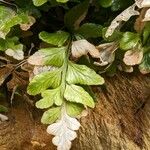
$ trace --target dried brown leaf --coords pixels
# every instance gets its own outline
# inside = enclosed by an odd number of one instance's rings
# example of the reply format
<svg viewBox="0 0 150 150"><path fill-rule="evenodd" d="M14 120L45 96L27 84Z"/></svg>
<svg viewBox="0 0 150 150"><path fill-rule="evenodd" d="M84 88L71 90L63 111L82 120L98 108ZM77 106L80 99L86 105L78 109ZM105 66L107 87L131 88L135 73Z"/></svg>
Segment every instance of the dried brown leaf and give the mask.
<svg viewBox="0 0 150 150"><path fill-rule="evenodd" d="M2 85L7 78L12 72L14 68L13 67L12 65L6 65L5 67L1 68L0 69L0 87Z"/></svg>
<svg viewBox="0 0 150 150"><path fill-rule="evenodd" d="M97 58L99 58L99 52L97 48L96 50L96 47L92 44L87 41L88 40L83 39L81 40L80 40L72 42L71 53L72 51L72 56L76 58L78 58L84 55L87 55L89 53L92 57Z"/></svg>
<svg viewBox="0 0 150 150"><path fill-rule="evenodd" d="M112 21L110 26L108 28L105 35L106 37L106 38L112 35L115 29L120 25L122 21L126 21L125 22L129 20L132 16L139 15L139 13L136 9L135 11L136 4L134 4L132 5L125 10Z"/></svg>
<svg viewBox="0 0 150 150"><path fill-rule="evenodd" d="M115 58L115 52L118 48L118 44L114 42L109 43L101 44L98 46L97 45L97 49L99 49L100 55L99 59L100 57L100 62L94 62L94 64L100 66L104 66L109 64L113 62Z"/></svg>
<svg viewBox="0 0 150 150"><path fill-rule="evenodd" d="M137 49L133 49L135 50L130 50L125 53L123 60L126 65L133 66L141 63L143 56L143 52Z"/></svg>
<svg viewBox="0 0 150 150"><path fill-rule="evenodd" d="M14 71L12 75L12 79L7 83L7 86L10 91L14 89L13 88L17 86L18 87L22 89L26 89L25 88L28 84L28 73L26 72L20 72Z"/></svg>
<svg viewBox="0 0 150 150"><path fill-rule="evenodd" d="M147 10L147 8L143 8L141 11L139 16L136 20L134 25L134 29L139 33L142 31L145 25L145 22L143 22L143 19Z"/></svg>

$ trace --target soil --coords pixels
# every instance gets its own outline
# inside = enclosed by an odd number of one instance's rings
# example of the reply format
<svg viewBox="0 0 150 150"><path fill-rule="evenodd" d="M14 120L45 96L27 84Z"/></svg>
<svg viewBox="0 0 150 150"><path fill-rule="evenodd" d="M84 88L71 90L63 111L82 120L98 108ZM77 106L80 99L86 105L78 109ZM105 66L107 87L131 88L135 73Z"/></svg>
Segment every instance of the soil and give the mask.
<svg viewBox="0 0 150 150"><path fill-rule="evenodd" d="M94 92L97 97L97 103L96 108L92 110L88 109L89 113L88 116L80 119L81 125L82 125L78 133L78 137L72 144L72 150L150 150L150 84L150 75L143 75L135 73L131 74L119 73L112 78L105 77L106 82L105 86L99 87L93 87ZM13 106L9 107L9 112L5 114L9 117L9 121L1 122L0 125L0 150L56 150L56 147L51 143L52 136L46 133L46 126L41 124L40 120L42 112L31 105L22 98L18 97L13 102ZM3 103L8 104L5 100Z"/></svg>

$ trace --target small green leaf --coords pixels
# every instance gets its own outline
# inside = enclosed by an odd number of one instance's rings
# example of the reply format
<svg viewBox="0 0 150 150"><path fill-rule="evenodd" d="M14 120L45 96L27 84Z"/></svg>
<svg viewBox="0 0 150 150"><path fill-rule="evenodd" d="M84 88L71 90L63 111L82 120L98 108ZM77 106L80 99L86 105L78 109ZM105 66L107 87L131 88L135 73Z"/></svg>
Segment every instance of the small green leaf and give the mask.
<svg viewBox="0 0 150 150"><path fill-rule="evenodd" d="M5 38L5 37L7 33L6 34L3 30L3 28L5 28L7 23L10 21L11 21L11 20L16 14L16 12L11 9L11 8L3 6L0 6L0 37Z"/></svg>
<svg viewBox="0 0 150 150"><path fill-rule="evenodd" d="M124 1L120 0L113 0L113 2L111 8L112 11L118 11L122 6L123 5L125 4Z"/></svg>
<svg viewBox="0 0 150 150"><path fill-rule="evenodd" d="M78 29L79 26L82 21L85 17L87 13L89 4L89 0L85 0L85 1L77 5L71 9L65 14L64 21L65 26L70 30Z"/></svg>
<svg viewBox="0 0 150 150"><path fill-rule="evenodd" d="M1 25L0 28L4 25L5 25L5 23L9 21L10 20L12 20L10 19L16 15L16 14L14 10L9 7L6 7L1 5L0 8L0 21L1 19L0 24ZM11 14L11 15L10 16L10 14Z"/></svg>
<svg viewBox="0 0 150 150"><path fill-rule="evenodd" d="M81 114L81 113L84 109L84 106L80 104L69 102L67 102L66 105L66 110L68 115L72 117L75 117Z"/></svg>
<svg viewBox="0 0 150 150"><path fill-rule="evenodd" d="M53 107L55 108L50 108L48 111L44 112L43 117L42 115L41 122L44 124L52 124L54 122L60 117L61 113L61 107Z"/></svg>
<svg viewBox="0 0 150 150"><path fill-rule="evenodd" d="M150 52L146 53L145 52L144 57L142 62L139 66L140 72L144 74L150 73Z"/></svg>
<svg viewBox="0 0 150 150"><path fill-rule="evenodd" d="M55 0L59 3L65 3L69 1L70 0Z"/></svg>
<svg viewBox="0 0 150 150"><path fill-rule="evenodd" d="M47 108L53 105L54 103L58 106L60 106L62 104L63 98L61 96L61 89L59 86L58 88L50 90L45 90L47 91L42 92L42 95L43 99L42 99L37 102L36 103L36 107L42 109Z"/></svg>
<svg viewBox="0 0 150 150"><path fill-rule="evenodd" d="M67 101L74 102L89 106L89 107L94 108L95 106L94 100L93 99L82 87L75 85L67 85L66 88L64 95L64 97Z"/></svg>
<svg viewBox="0 0 150 150"><path fill-rule="evenodd" d="M125 34L124 32L122 39L120 41L120 48L124 50L128 50L134 48L140 41L140 39L139 34L130 32L126 32Z"/></svg>
<svg viewBox="0 0 150 150"><path fill-rule="evenodd" d="M40 93L44 91L48 88L53 87L51 88L55 88L59 86L61 81L61 71L62 70L58 69L57 70L45 72L37 75L33 78L29 84L28 88L27 90L30 95L35 95Z"/></svg>
<svg viewBox="0 0 150 150"><path fill-rule="evenodd" d="M33 4L36 6L40 6L47 2L49 0L33 0Z"/></svg>
<svg viewBox="0 0 150 150"><path fill-rule="evenodd" d="M13 26L24 23L28 23L29 21L29 17L27 13L22 12L20 13L21 12L16 13L14 10L9 8L10 7L0 6L0 37L5 39L6 36L9 32Z"/></svg>
<svg viewBox="0 0 150 150"><path fill-rule="evenodd" d="M102 7L106 8L111 6L113 1L111 0L98 0L99 3Z"/></svg>
<svg viewBox="0 0 150 150"><path fill-rule="evenodd" d="M5 39L1 38L0 39L0 51L5 51L7 49L14 49L15 50L17 46L18 49L19 42L19 38L15 37L9 38L6 37Z"/></svg>
<svg viewBox="0 0 150 150"><path fill-rule="evenodd" d="M3 26L3 31L7 33L10 31L11 27L12 27L18 24L24 23L24 20L22 20L26 17L27 20L28 16L27 15L25 16L24 14L18 14L16 15L7 22L6 23L4 27ZM22 17L23 17L23 18L22 19Z"/></svg>
<svg viewBox="0 0 150 150"><path fill-rule="evenodd" d="M8 112L8 110L5 106L1 105L0 106L0 112Z"/></svg>
<svg viewBox="0 0 150 150"><path fill-rule="evenodd" d="M119 0L113 0L113 2L111 6L111 10L114 11L116 11L127 8L129 6L132 4L132 0L125 0L127 1Z"/></svg>
<svg viewBox="0 0 150 150"><path fill-rule="evenodd" d="M84 65L81 65L75 64L71 62L69 62L68 68L67 75L66 79L69 84L78 84L93 85L100 85L104 83L104 79L93 70Z"/></svg>
<svg viewBox="0 0 150 150"><path fill-rule="evenodd" d="M67 40L69 37L69 33L63 31L59 31L55 33L49 33L44 31L39 34L39 38L45 42L59 47L63 45Z"/></svg>
<svg viewBox="0 0 150 150"><path fill-rule="evenodd" d="M92 23L87 23L83 24L78 30L77 33L80 34L85 38L95 38L103 36L102 35L102 28L104 28L100 25L99 25Z"/></svg>
<svg viewBox="0 0 150 150"><path fill-rule="evenodd" d="M148 38L149 36L150 38L150 22L147 22L144 28L143 35L143 43L145 44Z"/></svg>
<svg viewBox="0 0 150 150"><path fill-rule="evenodd" d="M108 42L112 42L120 40L121 37L122 39L122 32L121 32L117 30L114 31L112 35L106 38L106 36L105 38L106 32L108 28L106 27L102 29L102 36L104 40Z"/></svg>
<svg viewBox="0 0 150 150"><path fill-rule="evenodd" d="M28 62L33 65L50 65L59 67L62 66L63 62L64 62L65 56L66 47L62 47L58 48L45 48L40 50L31 56L29 57Z"/></svg>
<svg viewBox="0 0 150 150"><path fill-rule="evenodd" d="M54 99L52 97L48 97L48 93L47 96L46 96L38 101L37 103L36 101L36 107L40 109L43 109L51 107L54 103ZM46 90L46 92L47 92L47 91ZM50 96L51 96L51 95L50 94Z"/></svg>
<svg viewBox="0 0 150 150"><path fill-rule="evenodd" d="M6 40L5 40L1 38L0 39L0 51L3 51L7 49L7 47Z"/></svg>

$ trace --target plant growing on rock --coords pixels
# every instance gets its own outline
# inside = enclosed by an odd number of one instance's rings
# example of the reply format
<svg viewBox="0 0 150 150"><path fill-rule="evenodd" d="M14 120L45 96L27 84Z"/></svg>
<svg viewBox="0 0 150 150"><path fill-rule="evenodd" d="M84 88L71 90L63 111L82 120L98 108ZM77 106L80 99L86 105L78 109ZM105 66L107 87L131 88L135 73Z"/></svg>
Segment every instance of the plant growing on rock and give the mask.
<svg viewBox="0 0 150 150"><path fill-rule="evenodd" d="M114 75L117 70L128 72L133 72L134 68L138 67L141 73L145 74L150 73L150 47L149 43L150 39L150 0L136 0L134 1L128 0L128 6L122 0L113 1L109 0L107 1L103 0L91 1L87 0L81 1L58 0L54 1L44 0L25 0L23 3L17 0L12 2L6 1L1 1L0 10L0 50L2 53L0 58L2 66L0 72L1 77L0 82L1 85L5 84L7 77L13 76L11 80L7 81L7 88L12 91L11 102L18 87L27 86L27 93L34 96L39 94L42 98L35 103L36 108L44 110L41 120L42 124L48 124L47 133L54 135L52 142L56 145L58 150L69 150L71 147L71 141L75 139L77 135L75 131L79 129L80 125L79 118L85 115L88 108L94 108L96 103L90 86L98 86L104 84L104 79L100 74ZM95 15L96 11L100 14L100 9L107 13L106 9L111 9L111 11L121 13L113 18L101 18L100 23L94 23L98 22ZM29 85L27 82L27 71L29 74ZM131 18L132 28L129 28L131 25L129 24ZM47 20L47 17L51 17L51 20ZM56 14L53 13L54 7Z"/></svg>

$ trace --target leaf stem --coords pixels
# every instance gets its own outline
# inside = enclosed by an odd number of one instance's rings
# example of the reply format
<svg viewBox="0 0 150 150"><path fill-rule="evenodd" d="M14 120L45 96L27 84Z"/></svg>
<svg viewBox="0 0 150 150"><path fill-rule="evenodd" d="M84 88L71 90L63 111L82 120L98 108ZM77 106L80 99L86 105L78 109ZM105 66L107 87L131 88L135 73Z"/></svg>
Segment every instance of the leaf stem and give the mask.
<svg viewBox="0 0 150 150"><path fill-rule="evenodd" d="M67 49L65 53L65 57L63 67L62 67L63 69L62 74L62 78L61 87L62 89L61 90L61 94L63 98L63 96L65 91L66 85L66 76L68 67L68 63L70 51L71 49L72 37L71 37L67 47Z"/></svg>

